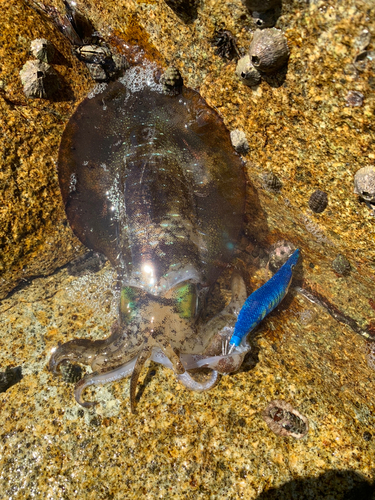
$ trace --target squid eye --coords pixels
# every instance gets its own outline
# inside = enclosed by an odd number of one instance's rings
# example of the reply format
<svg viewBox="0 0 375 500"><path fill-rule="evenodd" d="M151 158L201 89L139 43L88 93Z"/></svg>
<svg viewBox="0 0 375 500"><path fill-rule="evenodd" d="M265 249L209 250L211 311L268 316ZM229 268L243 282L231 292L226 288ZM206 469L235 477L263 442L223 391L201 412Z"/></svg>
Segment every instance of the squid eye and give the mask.
<svg viewBox="0 0 375 500"><path fill-rule="evenodd" d="M120 307L120 312L122 321L125 322L129 321L132 317L134 313L138 306L139 299L137 295L137 290L131 287L125 287L121 290Z"/></svg>
<svg viewBox="0 0 375 500"><path fill-rule="evenodd" d="M191 283L182 283L173 290L173 298L175 302L175 306L180 316L185 319L189 319L193 318L196 314L197 308L197 297L196 286Z"/></svg>

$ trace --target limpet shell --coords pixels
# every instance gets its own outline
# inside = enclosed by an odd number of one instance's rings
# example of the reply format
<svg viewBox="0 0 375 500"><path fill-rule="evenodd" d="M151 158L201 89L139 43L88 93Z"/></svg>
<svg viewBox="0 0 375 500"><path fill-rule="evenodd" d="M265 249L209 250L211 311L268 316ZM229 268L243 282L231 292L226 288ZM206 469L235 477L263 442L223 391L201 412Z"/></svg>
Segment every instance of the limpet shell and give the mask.
<svg viewBox="0 0 375 500"><path fill-rule="evenodd" d="M286 38L281 31L275 28L269 28L262 30L256 30L253 37L249 50L250 59L252 64L258 71L266 73L271 73L281 68L287 61L290 54Z"/></svg>
<svg viewBox="0 0 375 500"><path fill-rule="evenodd" d="M21 81L23 85L26 97L31 98L40 98L47 99L51 97L59 87L58 75L50 65L39 60L31 60L26 62L20 72Z"/></svg>
<svg viewBox="0 0 375 500"><path fill-rule="evenodd" d="M261 76L259 72L253 65L251 62L250 55L248 54L243 57L239 59L236 68L236 75L241 79L243 83L251 87L258 85L261 81Z"/></svg>
<svg viewBox="0 0 375 500"><path fill-rule="evenodd" d="M354 193L360 196L365 200L371 202L375 202L375 166L367 166L358 170L355 175L354 180Z"/></svg>
<svg viewBox="0 0 375 500"><path fill-rule="evenodd" d="M45 39L36 39L31 42L30 49L31 47L31 52L35 58L43 62L48 63L52 62L55 53L55 49L52 43Z"/></svg>

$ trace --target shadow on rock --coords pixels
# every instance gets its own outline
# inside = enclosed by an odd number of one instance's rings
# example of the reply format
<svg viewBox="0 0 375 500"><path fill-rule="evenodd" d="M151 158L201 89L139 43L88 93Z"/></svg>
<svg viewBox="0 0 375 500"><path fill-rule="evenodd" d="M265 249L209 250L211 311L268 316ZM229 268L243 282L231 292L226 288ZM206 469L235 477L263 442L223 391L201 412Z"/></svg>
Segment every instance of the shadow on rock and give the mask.
<svg viewBox="0 0 375 500"><path fill-rule="evenodd" d="M260 494L256 500L308 500L312 499L319 500L375 500L375 494L374 483L370 483L367 479L355 471L345 470L332 470L313 478L296 479L284 484L278 488L272 488Z"/></svg>

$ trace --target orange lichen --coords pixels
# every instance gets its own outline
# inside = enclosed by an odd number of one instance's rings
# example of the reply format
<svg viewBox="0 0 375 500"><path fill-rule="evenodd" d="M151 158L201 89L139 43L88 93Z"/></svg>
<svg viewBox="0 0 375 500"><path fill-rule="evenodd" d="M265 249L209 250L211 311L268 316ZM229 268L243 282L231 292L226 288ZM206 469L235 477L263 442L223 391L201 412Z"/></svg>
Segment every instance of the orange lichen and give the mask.
<svg viewBox="0 0 375 500"><path fill-rule="evenodd" d="M130 64L135 64L138 60L141 53L143 58L144 57L155 62L159 65L164 66L165 63L160 53L149 40L149 35L139 23L137 14L135 13L129 16L125 33L121 33L115 30L110 37L110 43L119 50L118 51L126 56Z"/></svg>

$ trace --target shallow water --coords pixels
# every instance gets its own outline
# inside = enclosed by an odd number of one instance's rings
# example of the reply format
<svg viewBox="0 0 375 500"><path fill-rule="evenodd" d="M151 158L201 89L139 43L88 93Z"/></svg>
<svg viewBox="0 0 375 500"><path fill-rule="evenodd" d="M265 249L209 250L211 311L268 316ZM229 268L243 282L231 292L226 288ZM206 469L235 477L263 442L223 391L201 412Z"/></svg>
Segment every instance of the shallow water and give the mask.
<svg viewBox="0 0 375 500"><path fill-rule="evenodd" d="M49 357L58 344L74 338L105 339L116 316L118 294L113 286L114 274L109 262L86 267L62 267L84 250L66 225L54 164L63 127L78 104L71 99L59 102L25 101L17 72L28 58L29 21L51 39L67 59L72 58L69 47L53 27L19 1L12 0L4 11L6 39L1 49L5 90L0 93L0 109L8 128L0 141L3 150L2 165L5 229L1 229L3 273L1 277L5 292L34 275L44 275L26 282L0 302L0 373L8 367L21 367L23 378L1 394L0 480L4 498L168 498L343 498L349 494L371 499L370 485L374 480L374 371L366 362L367 343L374 336L374 221L367 206L353 194L353 176L360 167L373 163L374 70L369 59L358 69L353 65L364 29L375 34L373 2L346 0L342 2L285 2L277 26L285 31L292 51L287 73L262 82L255 91L245 87L234 75L235 63L219 58L209 40L221 22L237 36L239 48L247 48L251 35L251 19L240 2L204 2L193 25L182 24L162 1L126 4L115 9L108 3L95 2L88 13L98 30L110 26L123 37L140 36L140 25L161 57L179 67L186 85L194 87L223 118L229 129L244 129L250 146L244 169L255 188L247 187L254 204L247 205L246 230L239 247L235 266L243 270L249 294L270 278L269 253L278 240L288 240L301 249L302 259L285 301L250 335L252 349L238 373L226 376L210 392L192 393L178 384L171 370L149 361L141 377L137 416L129 413L129 379L88 389L86 398L101 401L94 409L82 409L73 399L73 385L52 376L47 367ZM267 425L261 414L272 400L285 400L309 420L309 431L301 440L277 435ZM77 99L83 98L93 85L83 66L54 65L68 79ZM228 303L231 269L226 269L219 281L211 311L218 310ZM309 197L316 188L328 192L328 208L319 215L308 207ZM266 188L262 180L264 171L272 170L283 183L279 193ZM339 253L350 261L351 271L340 276L331 265ZM347 106L346 93L355 90L365 95L362 107ZM137 11L137 22L130 14Z"/></svg>

